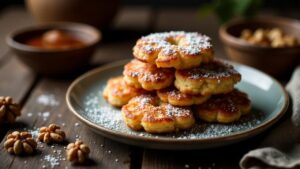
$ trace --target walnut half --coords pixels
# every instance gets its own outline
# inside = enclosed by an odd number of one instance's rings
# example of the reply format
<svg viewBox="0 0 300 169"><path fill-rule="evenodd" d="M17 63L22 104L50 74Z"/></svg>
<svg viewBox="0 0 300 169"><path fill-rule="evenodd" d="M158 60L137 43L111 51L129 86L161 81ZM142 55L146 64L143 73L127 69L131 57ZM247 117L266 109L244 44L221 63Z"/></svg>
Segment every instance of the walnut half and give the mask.
<svg viewBox="0 0 300 169"><path fill-rule="evenodd" d="M38 138L38 140L44 142L48 144L48 143L55 142L62 142L65 138L65 132L61 130L59 126L55 124L51 124L47 127L41 127L39 131Z"/></svg>
<svg viewBox="0 0 300 169"><path fill-rule="evenodd" d="M4 123L8 123L11 124L15 122L16 117L21 115L20 106L19 104L13 102L12 98L8 96L0 96L0 124Z"/></svg>
<svg viewBox="0 0 300 169"><path fill-rule="evenodd" d="M4 144L4 147L9 153L19 155L23 153L28 154L32 154L35 150L37 146L37 144L35 140L33 139L31 134L27 132L23 132L15 131L8 135Z"/></svg>
<svg viewBox="0 0 300 169"><path fill-rule="evenodd" d="M74 143L72 143L68 144L67 149L67 159L70 161L78 162L79 163L83 163L87 158L88 160L88 156L90 152L90 151L89 147L82 142L83 141L78 140Z"/></svg>

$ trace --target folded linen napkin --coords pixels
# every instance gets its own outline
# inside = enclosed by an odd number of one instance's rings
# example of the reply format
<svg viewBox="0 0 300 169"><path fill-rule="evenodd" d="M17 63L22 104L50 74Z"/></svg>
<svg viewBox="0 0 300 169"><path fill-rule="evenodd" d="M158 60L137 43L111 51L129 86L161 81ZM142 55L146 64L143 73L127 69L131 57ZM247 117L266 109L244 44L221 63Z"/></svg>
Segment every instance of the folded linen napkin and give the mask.
<svg viewBox="0 0 300 169"><path fill-rule="evenodd" d="M300 126L300 66L298 66L294 72L290 81L287 85L286 88L290 94L292 99L293 108L293 112L292 119L293 123L297 126Z"/></svg>
<svg viewBox="0 0 300 169"><path fill-rule="evenodd" d="M259 149L252 150L243 156L240 162L240 167L243 169L300 169L300 112L300 66L298 66L294 72L291 79L287 85L286 88L290 95L292 100L292 109L288 110L291 117L285 119L280 125L273 129L267 137L263 141Z"/></svg>

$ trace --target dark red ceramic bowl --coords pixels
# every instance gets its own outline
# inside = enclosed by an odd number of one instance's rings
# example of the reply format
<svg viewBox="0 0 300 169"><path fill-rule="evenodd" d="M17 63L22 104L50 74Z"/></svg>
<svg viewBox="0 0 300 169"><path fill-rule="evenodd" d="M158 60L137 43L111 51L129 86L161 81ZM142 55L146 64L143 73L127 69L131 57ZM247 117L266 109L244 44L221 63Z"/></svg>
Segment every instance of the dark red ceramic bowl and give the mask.
<svg viewBox="0 0 300 169"><path fill-rule="evenodd" d="M101 38L101 33L95 28L91 26L83 24L75 23L52 23L50 24L38 25L24 28L14 31L7 36L6 41L8 45L17 55L20 60L26 65L36 72L43 75L57 76L62 75L69 74L83 67L88 64L91 57L97 45ZM26 39L38 36L45 32L53 29L57 29L65 31L73 35L85 44L84 46L80 47L71 48L63 49L47 49L35 47L24 44L24 42Z"/></svg>

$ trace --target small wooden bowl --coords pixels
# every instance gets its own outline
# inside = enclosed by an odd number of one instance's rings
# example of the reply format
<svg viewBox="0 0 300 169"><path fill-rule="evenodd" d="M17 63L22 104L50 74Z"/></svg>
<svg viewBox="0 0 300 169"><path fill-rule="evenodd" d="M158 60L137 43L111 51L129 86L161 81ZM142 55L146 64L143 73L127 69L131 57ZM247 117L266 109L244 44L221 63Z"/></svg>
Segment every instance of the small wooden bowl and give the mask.
<svg viewBox="0 0 300 169"><path fill-rule="evenodd" d="M289 34L295 37L300 41L300 22L296 20L278 17L257 17L259 18L247 19L243 19L233 20L224 25L220 27L219 32L220 37L224 44L225 50L231 59L235 61L255 67L275 76L282 75L287 72L294 68L296 65L300 63L300 46L275 48L269 47L265 47L257 45L253 45L239 38L242 30L247 29L254 30L258 28L268 28L268 29L277 27L283 30L287 34Z"/></svg>
<svg viewBox="0 0 300 169"><path fill-rule="evenodd" d="M36 72L43 75L56 76L64 75L69 74L87 65L94 51L96 46L101 39L101 35L99 31L95 28L91 26L83 24L75 23L52 23L50 24L40 25L24 28L14 31L7 36L6 41L8 45L17 55L20 60L26 65ZM31 46L24 44L24 41L37 36L41 35L45 32L53 29L57 29L65 31L75 36L80 40L84 42L85 46L81 47L62 49L45 49Z"/></svg>

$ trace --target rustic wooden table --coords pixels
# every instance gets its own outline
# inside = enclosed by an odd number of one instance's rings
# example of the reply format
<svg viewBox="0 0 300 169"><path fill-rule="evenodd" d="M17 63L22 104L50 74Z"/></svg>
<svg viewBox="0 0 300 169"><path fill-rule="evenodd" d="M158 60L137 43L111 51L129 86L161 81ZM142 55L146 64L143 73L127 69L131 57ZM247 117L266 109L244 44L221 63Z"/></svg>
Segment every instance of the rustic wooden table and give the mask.
<svg viewBox="0 0 300 169"><path fill-rule="evenodd" d="M72 168L133 168L131 169L140 168L146 169L159 168L212 168L210 169L219 168L227 169L239 168L238 163L243 154L258 146L267 132L247 141L221 148L205 150L183 151L174 151L154 150L131 146L115 142L100 136L94 133L77 119L68 109L65 102L65 93L68 86L76 76L65 79L53 79L40 76L31 71L25 66L19 62L12 52L7 47L4 40L8 32L18 28L33 24L33 22L31 18L24 8L20 7L11 7L3 10L0 14L0 95L4 95L12 96L16 102L22 103L22 114L14 125L1 127L0 137L2 140L0 147L0 168ZM185 9L177 10L173 9L155 10L145 7L123 7L113 25L113 30L106 32L103 40L93 58L92 65L99 66L106 63L132 57L131 53L135 40L142 35L151 32L174 30L196 31L205 33L209 35L213 38L215 44L216 54L219 57L225 57L220 43L218 39L218 21L212 16L199 20L196 10ZM32 156L17 157L6 153L3 147L4 139L9 131L15 130L31 130L36 133L38 127L50 124L51 123L56 123L62 126L66 132L68 141L73 141L77 138L81 139L89 145L91 149L91 159L88 165L75 166L65 160L65 154L64 145L56 145L48 146L44 144L39 144L37 153Z"/></svg>

